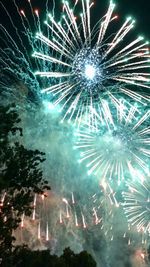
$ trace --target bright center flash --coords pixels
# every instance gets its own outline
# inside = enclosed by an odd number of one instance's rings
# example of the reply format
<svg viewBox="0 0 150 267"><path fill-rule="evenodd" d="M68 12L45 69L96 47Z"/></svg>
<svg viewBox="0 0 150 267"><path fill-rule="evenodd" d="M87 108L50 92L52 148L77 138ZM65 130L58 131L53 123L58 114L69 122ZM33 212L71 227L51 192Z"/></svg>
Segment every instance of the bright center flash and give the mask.
<svg viewBox="0 0 150 267"><path fill-rule="evenodd" d="M94 67L91 65L87 64L85 67L85 74L86 78L92 80L94 77L96 73L96 71L95 67Z"/></svg>

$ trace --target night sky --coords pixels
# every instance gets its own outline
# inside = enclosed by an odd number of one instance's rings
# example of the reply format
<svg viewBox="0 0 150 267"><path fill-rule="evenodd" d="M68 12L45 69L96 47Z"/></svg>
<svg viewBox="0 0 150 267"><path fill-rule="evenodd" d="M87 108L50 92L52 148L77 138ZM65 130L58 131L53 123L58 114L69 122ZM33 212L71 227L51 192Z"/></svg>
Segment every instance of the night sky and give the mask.
<svg viewBox="0 0 150 267"><path fill-rule="evenodd" d="M123 19L127 17L128 16L133 16L136 21L135 30L136 28L137 33L142 34L147 38L150 39L150 0L116 0L114 1L116 4L116 12L119 16L119 19ZM98 6L97 10L99 9L100 9L104 2L106 7L107 7L108 0L95 0L97 6ZM97 15L98 15L98 11L97 11Z"/></svg>
<svg viewBox="0 0 150 267"><path fill-rule="evenodd" d="M44 104L36 114L28 112L25 118L25 127L24 141L30 149L38 149L45 152L47 156L47 160L45 163L45 176L48 177L51 187L59 191L65 192L69 189L69 193L78 190L80 194L78 198L82 205L84 206L89 196L87 198L86 191L90 194L89 190L89 184L91 187L91 181L87 179L85 180L87 169L78 164L77 168L76 159L77 155L72 148L73 146L71 137L72 133L72 129L69 124L59 124L59 113L57 112L50 116L49 115L49 111L43 111ZM113 0L116 4L115 14L118 15L118 22L113 23L117 25L117 31L122 25L128 16L132 16L136 22L135 27L124 41L123 45L131 40L135 40L137 36L142 35L145 39L150 41L150 0ZM0 23L5 27L19 47L23 47L19 43L23 44L32 63L32 57L30 56L33 52L32 48L29 44L28 39L24 37L22 22L24 23L25 19L21 19L16 11L13 1L16 1L19 10L24 10L31 24L31 28L34 36L36 30L33 26L33 18L29 9L28 0L0 0ZM95 4L91 13L91 22L93 25L104 15L108 8L109 4L109 0L94 0ZM45 13L45 4L46 0L30 0L34 9L38 8L40 15L40 20L44 27ZM49 0L48 9L51 13L53 4L55 1L55 10L56 18L59 17L62 5L62 0ZM5 38L7 36L1 36L1 30L0 32L0 48L2 48L6 45ZM121 240L118 246L118 240L116 246L112 247L112 255L115 256L122 241ZM121 227L116 231L124 231L124 227L122 227L122 213L117 224ZM108 32L111 33L116 32L116 26L112 25ZM91 237L87 246L93 244L93 234L91 231ZM77 9L77 16L81 13L80 6ZM21 88L22 83L18 83L16 89ZM29 95L29 101L32 97L32 102L34 102L34 97ZM22 67L22 63L20 60L17 66ZM95 230L95 240L100 239L96 234ZM35 66L31 64L31 70L33 71ZM15 27L12 27L11 20L14 22ZM67 0L73 4L75 0ZM123 265L116 264L115 266L122 267ZM93 183L93 190L95 190L95 183ZM8 14L12 14L9 20ZM24 70L22 77L27 70ZM2 6L4 3L6 10ZM81 185L79 187L79 181L81 181ZM97 253L99 254L99 248L97 249ZM105 254L105 249L101 251ZM122 258L127 256L122 254ZM123 249L120 253L124 254ZM15 53L15 59L18 60ZM90 211L87 207L87 213ZM115 217L116 221L119 217ZM119 259L120 263L123 259ZM8 47L10 44L8 40ZM18 39L15 38L19 35ZM34 89L38 91L36 87ZM4 40L2 44L2 39Z"/></svg>
<svg viewBox="0 0 150 267"><path fill-rule="evenodd" d="M130 15L134 17L136 21L136 30L137 34L141 34L147 38L145 39L150 39L150 0L115 0L116 6L116 12L119 16L119 21L120 19L122 23L123 22L125 18ZM108 6L109 1L107 0L95 0L95 9L93 12L94 16L92 19L97 18L95 17L100 18L104 13ZM43 1L45 4L45 0L32 0L32 6L36 8L40 8L40 11L44 17L44 8ZM7 8L9 12L13 13L14 11L11 5L12 0L0 0L0 3L4 3ZM8 24L8 22L1 7L0 8L0 23L3 23L4 25ZM26 10L27 4L27 0L18 1L16 0L17 4L19 3L20 8ZM55 0L56 4L56 8L57 6L61 8L61 0ZM50 11L53 1L53 0L49 0L49 9ZM74 0L70 0L69 3L74 2ZM14 19L15 21L15 16Z"/></svg>

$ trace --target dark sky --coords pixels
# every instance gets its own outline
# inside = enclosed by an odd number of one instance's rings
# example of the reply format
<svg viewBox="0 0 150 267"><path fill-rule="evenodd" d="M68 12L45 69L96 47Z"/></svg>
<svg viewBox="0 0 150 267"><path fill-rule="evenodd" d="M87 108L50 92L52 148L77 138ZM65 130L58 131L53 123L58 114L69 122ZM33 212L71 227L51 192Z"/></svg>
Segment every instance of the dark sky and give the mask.
<svg viewBox="0 0 150 267"><path fill-rule="evenodd" d="M150 40L150 0L114 0L114 2L116 5L115 11L119 17L120 23L123 23L124 19L128 16L132 16L135 20L136 21L135 28L137 34L143 35L148 39ZM109 0L94 0L95 4L95 12L97 17L99 17L99 13L102 15L108 6ZM102 14L101 12L102 9Z"/></svg>
<svg viewBox="0 0 150 267"><path fill-rule="evenodd" d="M146 38L149 38L150 40L150 0L114 0L114 1L116 4L116 13L118 13L123 20L126 16L131 15L135 18L136 22L136 27L139 34L144 34ZM107 7L109 2L109 0L94 0L95 4L95 11L96 17L98 17L99 18L102 13L103 15L103 13ZM32 0L32 3L36 6L40 6L42 10L42 3L45 1L43 0ZM56 3L60 3L63 1L59 0L55 0ZM76 0L68 0L70 3ZM50 2L50 3L54 1L52 0L48 1Z"/></svg>
<svg viewBox="0 0 150 267"><path fill-rule="evenodd" d="M145 37L150 39L150 0L113 0L116 4L116 12L120 17L120 19L124 18L129 15L131 15L135 18L136 22L136 29L139 34L143 34ZM103 14L106 9L107 5L108 7L109 0L94 0L95 4L95 9L94 14L96 14L97 15L93 17L99 17ZM31 0L32 4L35 8L38 7L42 10L44 6L43 3L45 3L45 0ZM9 12L13 12L10 2L12 2L12 0L0 0L0 2L5 3ZM17 0L15 1L19 3L20 7L24 8L26 6L27 0ZM1 8L0 9L0 22L5 22L5 17L3 17L3 12ZM56 4L61 5L62 1L60 0L55 0ZM68 0L70 3L76 1L74 0ZM49 0L50 5L53 1L54 0Z"/></svg>
<svg viewBox="0 0 150 267"><path fill-rule="evenodd" d="M114 1L116 4L116 13L118 13L122 19L123 19L129 15L133 16L135 18L136 22L136 29L139 33L140 34L144 34L145 37L149 39L150 39L150 0L114 0ZM95 4L95 11L96 17L98 17L99 18L101 14L104 14L101 12L104 12L108 5L109 1L110 0L94 0ZM42 2L43 4L44 0L32 0L35 6L41 6L41 10L42 8ZM60 3L63 1L57 0L55 0L56 3ZM70 3L76 0L69 0ZM49 3L53 2L54 1L50 0Z"/></svg>

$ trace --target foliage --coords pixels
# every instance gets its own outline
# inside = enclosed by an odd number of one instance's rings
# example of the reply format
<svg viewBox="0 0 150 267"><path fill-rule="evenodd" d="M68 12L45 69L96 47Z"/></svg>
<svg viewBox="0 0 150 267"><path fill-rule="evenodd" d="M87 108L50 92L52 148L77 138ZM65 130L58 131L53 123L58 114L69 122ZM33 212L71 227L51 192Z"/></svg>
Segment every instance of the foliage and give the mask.
<svg viewBox="0 0 150 267"><path fill-rule="evenodd" d="M75 254L70 248L66 248L61 256L59 257L55 255L51 255L49 250L37 251L33 251L29 250L27 246L23 246L21 247L16 247L11 256L3 261L2 263L2 267L4 266L19 267L23 267L21 266L27 267L31 266L32 267L80 267L96 267L96 263L90 254L89 254L85 251L80 252L79 254Z"/></svg>
<svg viewBox="0 0 150 267"><path fill-rule="evenodd" d="M30 215L33 207L32 208L33 197L34 193L43 193L45 189L49 190L48 182L43 178L43 174L41 168L41 163L45 160L44 153L37 150L33 151L27 149L21 144L22 128L17 124L20 123L20 119L16 110L15 105L4 107L0 107L0 118L1 122L0 127L0 195L1 199L0 208L0 253L4 253L3 255L11 250L14 239L12 235L13 230L17 228L21 220L21 216L24 214L26 215Z"/></svg>

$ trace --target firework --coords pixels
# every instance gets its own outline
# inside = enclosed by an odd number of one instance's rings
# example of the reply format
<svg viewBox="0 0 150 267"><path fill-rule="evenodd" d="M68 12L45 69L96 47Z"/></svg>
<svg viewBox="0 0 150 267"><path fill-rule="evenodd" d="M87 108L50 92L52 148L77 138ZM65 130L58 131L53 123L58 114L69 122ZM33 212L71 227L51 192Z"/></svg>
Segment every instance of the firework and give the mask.
<svg viewBox="0 0 150 267"><path fill-rule="evenodd" d="M75 251L85 249L97 253L99 258L101 250L103 255L105 248L103 237L109 245L112 240L113 247L117 247L115 241L119 235L127 240L129 245L133 244L136 236L133 227L127 229L127 221L120 206L122 186L116 187L114 180L119 182L125 178L137 176L139 180L143 178L143 173L149 173L149 129L146 124L150 113L145 111L148 107L132 102L137 101L144 103L148 100L149 78L149 53L147 43L140 37L130 43L122 41L134 26L133 18L128 18L116 34L109 33L109 27L117 18L113 13L114 5L111 1L109 8L105 15L97 24L92 26L91 11L93 3L85 0L81 1L83 12L80 18L75 17L79 0L76 1L72 10L67 2L63 2L63 11L61 20L58 24L54 15L55 8L50 15L46 7L47 18L45 30L41 27L39 12L32 7L32 1L26 0L27 11L19 8L20 4L18 0L12 0L13 7L10 12L3 6L8 23L4 26L0 25L1 38L0 63L1 72L0 85L4 93L13 101L12 94L16 97L15 102L18 109L23 106L20 100L20 93L28 100L27 94L31 96L30 109L24 113L19 113L23 120L24 136L23 142L26 147L45 151L47 159L44 164L44 176L48 178L51 186L54 191L47 196L35 196L33 203L33 212L30 218L22 214L20 226L15 234L19 245L27 242L30 247L39 249L47 247L53 252L60 254L64 247L70 246ZM63 119L75 120L85 124L77 134L78 141L76 145L81 152L81 160L85 161L89 170L89 174L95 173L100 180L92 176L87 177L86 170L83 165L76 165L79 150L73 151L72 131L75 127L71 124L59 124L59 108L62 112ZM39 96L37 109L33 109L35 100L34 96ZM142 244L146 243L147 234L142 232ZM6 196L4 192L0 202L1 210ZM41 79L35 74L35 69L40 71L36 73L45 76ZM55 6L57 1L50 1ZM90 238L85 238L91 231ZM58 11L56 6L56 12L58 18ZM33 51L34 58L30 56ZM111 251L106 253L110 256ZM109 177L113 182L108 181ZM122 96L125 100L120 100ZM93 247L95 241L95 250Z"/></svg>
<svg viewBox="0 0 150 267"><path fill-rule="evenodd" d="M103 102L103 106L99 113L95 111L93 119L93 124L86 123L77 131L76 136L77 140L75 148L80 149L80 158L79 162L85 161L88 169L88 175L93 173L101 179L113 180L117 179L119 183L127 178L138 176L138 177L142 177L144 173L149 174L150 139L150 130L147 126L147 120L150 115L149 111L143 116L140 115L136 106L131 106L129 111L122 102L117 107L116 112L112 114L106 102Z"/></svg>
<svg viewBox="0 0 150 267"><path fill-rule="evenodd" d="M46 62L50 62L50 71L45 71L40 69L36 74L49 79L49 87L43 88L42 92L49 94L55 105L60 105L60 110L64 110L64 115L63 119L67 117L70 121L73 117L77 121L86 110L90 113L91 108L98 108L102 98L108 97L114 101L117 101L116 93L120 93L128 96L137 101L148 100L147 93L138 93L134 87L147 89L149 93L149 87L150 75L148 70L150 66L149 61L149 55L148 42L144 42L141 36L129 43L127 41L122 45L124 39L134 26L134 20L130 17L126 19L124 23L115 34L107 33L110 24L118 17L112 14L116 5L111 1L105 16L100 19L97 24L92 26L91 17L91 9L94 3L89 0L82 0L82 13L80 18L75 17L78 0L71 10L68 2L64 1L63 6L63 10L60 22L58 23L53 15L49 14L45 23L50 33L51 39L47 38L40 30L36 35L37 39L43 44L49 48L49 53L45 54L38 50L34 51L33 56Z"/></svg>
<svg viewBox="0 0 150 267"><path fill-rule="evenodd" d="M124 200L123 204L122 204L129 223L137 227L138 231L150 232L150 178L148 177L147 179L143 180L136 180L127 184L128 191L122 193Z"/></svg>
<svg viewBox="0 0 150 267"><path fill-rule="evenodd" d="M20 237L22 238L21 242L27 242L32 246L42 245L49 241L52 239L57 237L57 231L61 232L61 229L65 229L66 233L70 233L74 234L77 232L81 234L84 230L93 229L95 225L109 240L113 240L113 221L115 209L119 207L117 202L115 198L115 194L108 184L103 181L97 193L89 198L86 194L87 200L84 195L84 201L82 201L77 198L77 194L72 193L68 193L68 198L63 197L62 199L53 193L49 194L46 193L40 196L35 194L33 204L33 210L32 214L29 218L23 214L21 218L20 228L16 232L17 241L19 241ZM50 219L52 215L54 219Z"/></svg>
<svg viewBox="0 0 150 267"><path fill-rule="evenodd" d="M7 23L4 26L4 20L0 26L1 43L0 48L0 81L1 91L5 97L5 101L10 98L10 101L14 101L18 102L23 97L29 101L29 99L32 103L36 100L41 101L40 96L41 89L40 84L37 77L34 72L34 67L39 68L40 63L38 59L34 63L31 56L31 51L35 50L40 48L42 52L42 46L40 42L34 38L34 32L39 30L41 28L39 16L39 11L33 8L31 1L27 1L27 8L29 19L26 15L26 11L20 8L20 3L14 0L12 0L10 4L11 9L15 12L11 12L7 9L7 4L3 1L0 2L0 9L6 18ZM46 63L42 65L45 70L48 70ZM43 52L47 52L44 47ZM14 18L14 14L15 13L15 20Z"/></svg>

